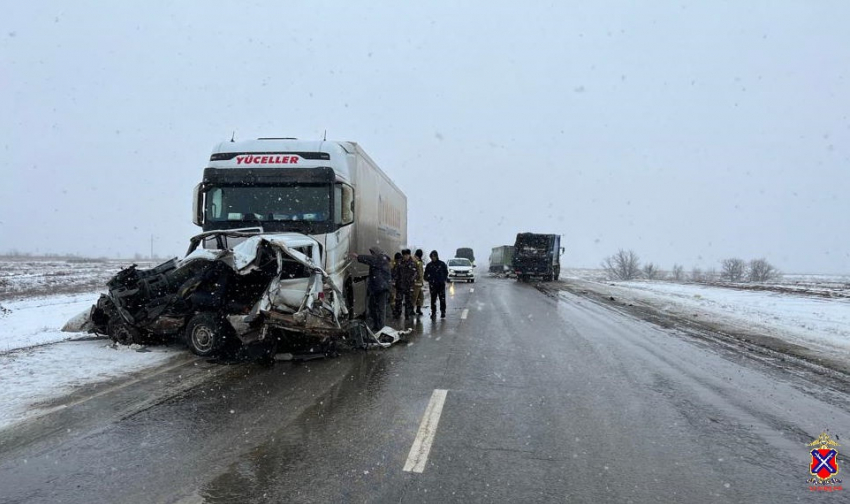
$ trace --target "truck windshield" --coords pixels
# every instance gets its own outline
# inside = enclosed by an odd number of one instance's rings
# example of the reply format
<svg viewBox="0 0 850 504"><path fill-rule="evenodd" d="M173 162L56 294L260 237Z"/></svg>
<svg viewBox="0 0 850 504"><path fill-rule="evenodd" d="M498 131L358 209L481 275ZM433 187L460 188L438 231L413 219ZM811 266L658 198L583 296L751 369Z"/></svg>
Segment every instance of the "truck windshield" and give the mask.
<svg viewBox="0 0 850 504"><path fill-rule="evenodd" d="M321 222L328 221L331 216L331 185L316 185L276 186L228 186L211 188L206 195L206 220L215 222L230 221L256 222L293 221Z"/></svg>

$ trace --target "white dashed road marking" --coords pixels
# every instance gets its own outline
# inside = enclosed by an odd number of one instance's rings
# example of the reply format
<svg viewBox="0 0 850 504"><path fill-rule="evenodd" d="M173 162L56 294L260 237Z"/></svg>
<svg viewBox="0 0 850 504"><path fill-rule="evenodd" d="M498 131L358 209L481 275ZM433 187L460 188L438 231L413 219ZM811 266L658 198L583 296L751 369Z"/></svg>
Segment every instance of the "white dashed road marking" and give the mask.
<svg viewBox="0 0 850 504"><path fill-rule="evenodd" d="M408 456L407 460L403 469L406 472L410 472L423 473L435 435L447 394L447 390L441 389L435 389L428 404L417 434Z"/></svg>
<svg viewBox="0 0 850 504"><path fill-rule="evenodd" d="M461 320L465 320L467 318L469 310L468 309L464 309L461 314Z"/></svg>

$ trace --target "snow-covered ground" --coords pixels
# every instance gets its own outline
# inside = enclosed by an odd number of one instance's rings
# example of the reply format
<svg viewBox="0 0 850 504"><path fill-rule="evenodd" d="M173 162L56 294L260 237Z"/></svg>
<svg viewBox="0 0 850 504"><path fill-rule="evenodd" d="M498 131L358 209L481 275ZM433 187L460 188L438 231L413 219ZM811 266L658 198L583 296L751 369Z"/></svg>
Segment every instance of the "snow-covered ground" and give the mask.
<svg viewBox="0 0 850 504"><path fill-rule="evenodd" d="M136 348L119 345L112 346L107 339L93 340L72 340L62 343L29 348L0 354L0 405L0 429L7 426L53 410L55 406L51 401L65 396L81 386L97 382L104 382L162 364L169 359L185 352L175 347L156 347Z"/></svg>
<svg viewBox="0 0 850 504"><path fill-rule="evenodd" d="M719 286L665 282L634 281L630 282L612 282L600 281L599 277L581 272L571 272L570 280L583 282L586 287L613 297L620 301L644 303L675 316L685 317L727 327L733 327L780 339L850 363L850 298L823 296L824 288L813 284L809 291L796 292L765 290L748 290ZM841 283L834 277L822 280L831 284Z"/></svg>
<svg viewBox="0 0 850 504"><path fill-rule="evenodd" d="M61 327L72 317L90 308L98 299L99 293L83 293L85 294L61 295L25 299L17 301L6 301L1 303L4 309L0 313L0 353L5 353L11 350L57 342L81 336L74 334L60 332Z"/></svg>
<svg viewBox="0 0 850 504"><path fill-rule="evenodd" d="M105 289L100 286L124 264L75 264L58 261L42 261L10 262L0 261L0 373L0 429L52 410L54 400L63 397L84 385L112 380L144 369L157 366L172 358L185 355L185 349L175 346L130 347L113 345L108 338L93 339L91 334L64 333L59 330L70 318L90 308ZM54 294L50 292L76 292ZM87 287L89 292L79 292Z"/></svg>
<svg viewBox="0 0 850 504"><path fill-rule="evenodd" d="M102 289L106 282L121 269L135 263L141 268L152 267L155 263L145 260L141 261L119 260L73 260L18 258L16 259L0 259L0 304L6 301L50 294L89 292Z"/></svg>

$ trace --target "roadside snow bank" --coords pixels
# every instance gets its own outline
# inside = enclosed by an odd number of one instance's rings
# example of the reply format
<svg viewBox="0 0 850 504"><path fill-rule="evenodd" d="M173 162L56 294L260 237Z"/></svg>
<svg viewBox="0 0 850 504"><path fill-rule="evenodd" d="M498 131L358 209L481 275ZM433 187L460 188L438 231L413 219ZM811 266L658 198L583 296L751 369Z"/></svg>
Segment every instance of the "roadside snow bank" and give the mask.
<svg viewBox="0 0 850 504"><path fill-rule="evenodd" d="M179 353L174 349L162 347L146 348L147 352L139 352L130 347L119 345L113 348L110 340L89 340L85 341L72 341L26 349L0 354L0 405L0 428L49 411L54 407L51 400L65 396L83 385L105 381L161 364Z"/></svg>
<svg viewBox="0 0 850 504"><path fill-rule="evenodd" d="M16 301L6 301L2 303L4 310L3 315L0 319L0 353L16 349L71 339L86 335L64 333L59 330L69 319L83 311L89 309L98 299L100 293L87 293L83 294L64 295L34 298Z"/></svg>
<svg viewBox="0 0 850 504"><path fill-rule="evenodd" d="M108 338L91 340L91 334L64 333L59 330L70 318L91 307L98 300L99 293L50 296L3 303L3 314L0 318L0 402L0 429L52 409L51 401L64 396L84 385L105 381L156 366L175 356L186 354L183 349L176 347L150 347L139 353L136 348L121 346L113 348Z"/></svg>
<svg viewBox="0 0 850 504"><path fill-rule="evenodd" d="M802 346L833 354L837 353L850 361L850 298L829 298L765 291L745 291L714 286L660 282L627 282L607 283L575 279L589 289L615 297L618 301L643 303L673 315L689 317L711 323L713 322L752 330Z"/></svg>

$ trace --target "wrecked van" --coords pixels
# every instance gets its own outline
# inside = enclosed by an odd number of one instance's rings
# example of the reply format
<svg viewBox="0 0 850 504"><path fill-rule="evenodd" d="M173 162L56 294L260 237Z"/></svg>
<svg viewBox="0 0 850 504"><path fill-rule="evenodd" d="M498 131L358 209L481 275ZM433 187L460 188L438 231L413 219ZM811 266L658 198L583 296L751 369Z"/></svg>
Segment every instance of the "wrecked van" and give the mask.
<svg viewBox="0 0 850 504"><path fill-rule="evenodd" d="M304 344L314 347L329 344L346 334L348 313L342 301L342 292L322 268L322 249L314 238L298 233L263 234L258 227L202 233L192 238L187 255L182 259L173 259L149 269L139 269L134 265L122 270L107 283L108 292L102 295L79 326L64 328L107 334L115 341L126 344L147 342L166 337L182 337L193 353L202 356L212 356L225 349L254 344L266 345L273 352L281 343L291 345Z"/></svg>

